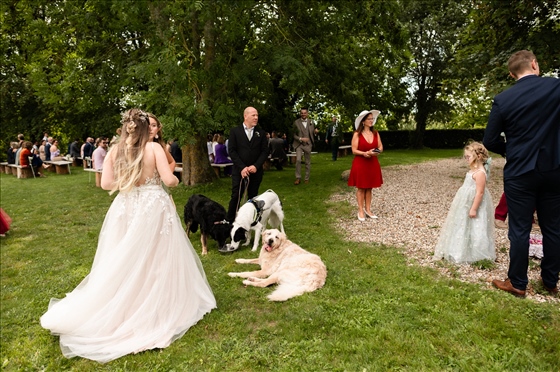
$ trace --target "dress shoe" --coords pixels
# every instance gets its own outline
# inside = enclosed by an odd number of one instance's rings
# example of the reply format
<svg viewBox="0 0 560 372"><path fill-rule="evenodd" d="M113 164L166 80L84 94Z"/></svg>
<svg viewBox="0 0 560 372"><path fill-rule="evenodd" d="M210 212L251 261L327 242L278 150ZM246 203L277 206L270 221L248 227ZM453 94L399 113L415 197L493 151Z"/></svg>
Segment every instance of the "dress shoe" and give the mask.
<svg viewBox="0 0 560 372"><path fill-rule="evenodd" d="M294 185L299 185L301 183L300 179L296 179L294 183Z"/></svg>
<svg viewBox="0 0 560 372"><path fill-rule="evenodd" d="M307 184L309 183L309 180L305 180L304 183Z"/></svg>
<svg viewBox="0 0 560 372"><path fill-rule="evenodd" d="M495 227L497 228L504 229L508 229L508 226L506 222L498 219L495 219Z"/></svg>
<svg viewBox="0 0 560 372"><path fill-rule="evenodd" d="M369 212L365 212L365 215L370 218L375 219L379 218L376 216L376 215L368 213Z"/></svg>
<svg viewBox="0 0 560 372"><path fill-rule="evenodd" d="M499 289L510 293L518 297L525 297L526 291L517 289L512 285L509 278L508 277L505 281L497 280L493 280L492 283L495 287Z"/></svg>
<svg viewBox="0 0 560 372"><path fill-rule="evenodd" d="M544 289L550 294L554 296L557 296L559 292L558 286L552 288L545 285L544 282L543 283L541 278L541 282L542 284Z"/></svg>
<svg viewBox="0 0 560 372"><path fill-rule="evenodd" d="M358 220L362 222L364 222L366 220L365 217L360 217L359 212L358 214Z"/></svg>

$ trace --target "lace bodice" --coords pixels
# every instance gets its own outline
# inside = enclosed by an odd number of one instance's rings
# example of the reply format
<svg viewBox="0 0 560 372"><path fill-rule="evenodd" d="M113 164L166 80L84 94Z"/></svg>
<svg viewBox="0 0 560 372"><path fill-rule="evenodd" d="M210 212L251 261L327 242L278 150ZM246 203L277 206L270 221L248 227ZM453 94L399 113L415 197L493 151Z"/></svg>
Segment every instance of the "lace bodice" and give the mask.
<svg viewBox="0 0 560 372"><path fill-rule="evenodd" d="M159 186L161 185L161 178L156 168L154 171L153 177L146 177L146 178L143 184L139 186L143 186L145 185L150 186L154 185Z"/></svg>

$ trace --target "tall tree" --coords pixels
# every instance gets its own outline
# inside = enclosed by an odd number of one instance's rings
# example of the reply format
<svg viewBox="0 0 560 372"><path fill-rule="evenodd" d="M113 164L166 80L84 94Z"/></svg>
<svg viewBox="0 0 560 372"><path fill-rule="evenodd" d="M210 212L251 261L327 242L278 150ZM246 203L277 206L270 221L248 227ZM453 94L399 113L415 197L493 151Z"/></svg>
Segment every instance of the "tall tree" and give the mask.
<svg viewBox="0 0 560 372"><path fill-rule="evenodd" d="M421 1L411 0L407 7L407 19L410 39L409 46L412 56L412 62L408 77L414 92L411 102L414 109L414 115L416 126L412 147L416 148L422 148L424 143L424 132L431 117L439 114L441 121L441 115L450 112L449 101L443 100L441 95L453 93L443 91L443 81L452 77L453 70L451 67L459 39L460 33L466 22L468 13L465 2L460 0L427 0Z"/></svg>

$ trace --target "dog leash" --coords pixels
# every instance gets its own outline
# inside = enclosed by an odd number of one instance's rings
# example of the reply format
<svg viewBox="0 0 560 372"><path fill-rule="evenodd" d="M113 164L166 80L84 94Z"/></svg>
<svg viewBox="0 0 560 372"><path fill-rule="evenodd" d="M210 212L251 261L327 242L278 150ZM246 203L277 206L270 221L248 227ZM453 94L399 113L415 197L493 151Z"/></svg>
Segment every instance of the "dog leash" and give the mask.
<svg viewBox="0 0 560 372"><path fill-rule="evenodd" d="M245 198L245 196L248 200L248 189L250 181L249 177L245 177L247 178L247 185L243 193L243 195L241 195L241 192L243 184L244 178L241 179L240 182L239 190L238 201L236 209L236 214L238 213L239 207L241 203L242 198Z"/></svg>

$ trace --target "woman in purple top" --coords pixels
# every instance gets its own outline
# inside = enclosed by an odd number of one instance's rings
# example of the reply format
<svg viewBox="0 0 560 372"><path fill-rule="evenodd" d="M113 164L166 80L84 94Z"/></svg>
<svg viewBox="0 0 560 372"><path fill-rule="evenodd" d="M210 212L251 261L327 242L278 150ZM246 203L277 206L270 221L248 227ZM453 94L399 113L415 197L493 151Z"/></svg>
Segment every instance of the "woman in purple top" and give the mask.
<svg viewBox="0 0 560 372"><path fill-rule="evenodd" d="M230 163L233 161L229 158L225 144L225 140L223 136L219 134L215 148L215 154L214 164L221 164ZM224 168L224 174L230 176L232 171L232 166L228 166Z"/></svg>

